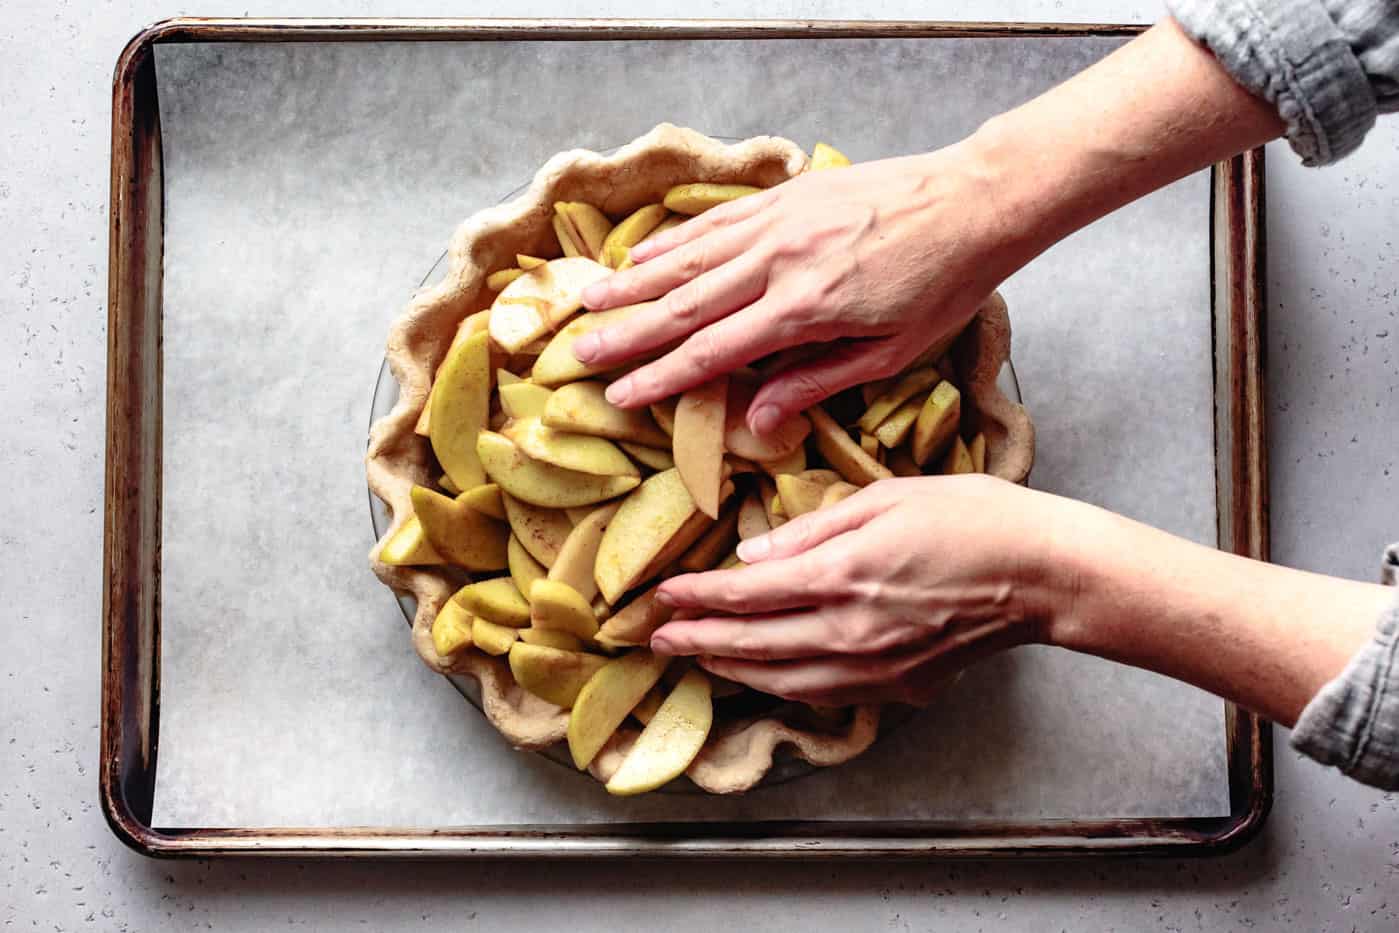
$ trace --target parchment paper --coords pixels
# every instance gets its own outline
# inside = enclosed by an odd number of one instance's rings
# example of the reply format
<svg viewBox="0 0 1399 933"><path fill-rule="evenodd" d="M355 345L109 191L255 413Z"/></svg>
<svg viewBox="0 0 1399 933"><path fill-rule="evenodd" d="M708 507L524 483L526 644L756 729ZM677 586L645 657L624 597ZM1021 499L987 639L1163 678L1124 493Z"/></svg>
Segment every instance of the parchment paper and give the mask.
<svg viewBox="0 0 1399 933"><path fill-rule="evenodd" d="M451 686L418 663L394 599L370 574L365 556L372 542L362 464L370 399L388 326L465 215L499 200L560 149L618 145L665 119L727 137L777 132L804 144L827 140L859 160L926 150L959 139L992 114L1023 101L1107 53L1117 40L987 40L172 46L157 49L166 167L163 659L156 824L161 825L435 825L649 819L1177 816L1227 813L1222 704L1207 695L1152 675L1049 649L1022 649L975 667L946 698L854 763L734 799L671 795L612 801L596 784L536 755L511 751ZM1214 541L1207 177L1190 177L1059 245L1004 286L1015 328L1014 362L1040 434L1034 486L1090 500L1199 541Z"/></svg>

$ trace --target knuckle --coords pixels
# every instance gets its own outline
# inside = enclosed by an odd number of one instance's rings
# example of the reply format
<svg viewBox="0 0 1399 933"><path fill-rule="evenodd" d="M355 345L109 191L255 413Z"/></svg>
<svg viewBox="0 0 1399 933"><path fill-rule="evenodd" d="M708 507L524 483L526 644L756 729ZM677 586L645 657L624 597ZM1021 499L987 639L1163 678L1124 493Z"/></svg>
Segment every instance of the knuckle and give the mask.
<svg viewBox="0 0 1399 933"><path fill-rule="evenodd" d="M673 291L668 294L665 300L666 310L670 318L683 322L692 321L698 317L701 304L699 290L694 283L699 280L694 280L689 284Z"/></svg>
<svg viewBox="0 0 1399 933"><path fill-rule="evenodd" d="M705 271L707 247L702 239L691 242L682 252L679 265L679 273L686 281L695 279Z"/></svg>
<svg viewBox="0 0 1399 933"><path fill-rule="evenodd" d="M684 344L685 354L693 370L698 373L707 373L715 371L722 359L722 347L718 336L712 328L693 334Z"/></svg>

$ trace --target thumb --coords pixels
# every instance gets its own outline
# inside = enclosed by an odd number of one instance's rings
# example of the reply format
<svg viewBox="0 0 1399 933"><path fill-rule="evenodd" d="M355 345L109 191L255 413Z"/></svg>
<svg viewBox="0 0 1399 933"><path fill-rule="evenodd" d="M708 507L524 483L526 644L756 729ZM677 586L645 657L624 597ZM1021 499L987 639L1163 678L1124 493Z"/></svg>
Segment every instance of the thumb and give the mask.
<svg viewBox="0 0 1399 933"><path fill-rule="evenodd" d="M867 487L859 492L837 503L804 514L766 533L740 542L737 549L738 558L749 565L766 560L789 558L810 550L836 536L860 527L887 510L891 503L886 497Z"/></svg>
<svg viewBox="0 0 1399 933"><path fill-rule="evenodd" d="M748 412L749 427L756 434L764 437L782 423L850 386L885 377L897 368L899 348L892 337L843 342L816 359L794 365L771 376L755 395Z"/></svg>

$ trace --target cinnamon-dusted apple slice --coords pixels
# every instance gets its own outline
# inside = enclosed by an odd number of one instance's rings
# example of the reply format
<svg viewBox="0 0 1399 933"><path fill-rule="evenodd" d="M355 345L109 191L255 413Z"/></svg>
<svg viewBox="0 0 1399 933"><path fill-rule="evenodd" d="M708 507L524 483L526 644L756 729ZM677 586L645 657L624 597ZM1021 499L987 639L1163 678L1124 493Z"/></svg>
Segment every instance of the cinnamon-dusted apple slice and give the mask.
<svg viewBox="0 0 1399 933"><path fill-rule="evenodd" d="M486 280L486 286L488 290L498 292L525 273L525 269L517 268L505 268L489 275Z"/></svg>
<svg viewBox="0 0 1399 933"><path fill-rule="evenodd" d="M484 309L466 317L459 325L444 360L454 352L460 344L476 333L483 332L487 329L489 317L489 309ZM414 428L415 433L425 437L429 436L429 423L431 415L431 390L428 396ZM440 363L433 379L435 384L441 371Z"/></svg>
<svg viewBox="0 0 1399 933"><path fill-rule="evenodd" d="M396 566L410 566L433 565L443 563L444 559L432 546L425 535L420 520L413 514L385 542L379 553L378 559L383 563Z"/></svg>
<svg viewBox="0 0 1399 933"><path fill-rule="evenodd" d="M474 618L472 626L472 635L474 644L488 655L497 656L505 655L518 638L519 629L513 627L500 625L481 618Z"/></svg>
<svg viewBox="0 0 1399 933"><path fill-rule="evenodd" d="M568 744L574 764L580 770L586 768L631 711L660 679L669 663L669 658L655 656L648 651L633 651L619 658L609 661L592 676L580 691L573 705L567 731Z"/></svg>
<svg viewBox="0 0 1399 933"><path fill-rule="evenodd" d="M507 562L510 575L518 590L523 594L527 594L535 580L544 579L547 575L547 569L529 553L516 534L511 533L507 547Z"/></svg>
<svg viewBox="0 0 1399 933"><path fill-rule="evenodd" d="M581 689L601 667L608 663L607 658L575 651L529 643L523 640L529 629L521 631L521 640L512 645L509 652L509 664L516 681L522 688L549 702L566 709L572 707Z"/></svg>
<svg viewBox="0 0 1399 933"><path fill-rule="evenodd" d="M580 594L584 600L591 600L599 593L594 574L599 547L606 529L621 506L621 502L612 502L592 510L573 527L560 550L558 558L548 572L548 579L564 583Z"/></svg>
<svg viewBox="0 0 1399 933"><path fill-rule="evenodd" d="M550 389L531 383L519 382L513 384L500 386L498 394L502 410L510 419L538 418L542 416L544 408L552 392Z"/></svg>
<svg viewBox="0 0 1399 933"><path fill-rule="evenodd" d="M451 598L478 619L483 619L501 625L518 628L530 624L530 605L516 588L511 577L503 576L464 585Z"/></svg>
<svg viewBox="0 0 1399 933"><path fill-rule="evenodd" d="M591 605L573 588L558 581L545 579L534 582L529 595L530 617L532 627L566 632L582 639L591 639L598 632L598 623Z"/></svg>
<svg viewBox="0 0 1399 933"><path fill-rule="evenodd" d="M506 520L500 489L497 484L488 483L460 493L455 498L460 502L495 519L502 521Z"/></svg>
<svg viewBox="0 0 1399 933"><path fill-rule="evenodd" d="M601 382L583 381L570 383L555 390L547 402L542 420L547 425L558 430L591 435L619 441L626 441L656 447L670 447L671 440L655 424L645 409L621 409L611 404L605 397L605 387Z"/></svg>
<svg viewBox="0 0 1399 933"><path fill-rule="evenodd" d="M750 492L743 499L739 506L736 525L736 529L740 540L745 540L765 534L771 530L761 496L755 492Z"/></svg>
<svg viewBox="0 0 1399 933"><path fill-rule="evenodd" d="M620 596L643 581L643 573L657 556L665 550L699 512L677 469L651 475L626 498L604 532L597 555L595 578L602 596L615 606Z"/></svg>
<svg viewBox="0 0 1399 933"><path fill-rule="evenodd" d="M703 747L713 723L713 708L710 681L703 672L692 669L685 674L656 711L605 787L610 794L625 796L638 794L657 789L683 774Z"/></svg>
<svg viewBox="0 0 1399 933"><path fill-rule="evenodd" d="M551 567L557 559L559 553L573 526L563 511L551 508L544 508L525 502L505 493L502 497L508 522L514 535L526 551L538 562L546 568Z"/></svg>
<svg viewBox="0 0 1399 933"><path fill-rule="evenodd" d="M794 518L820 508L822 503L822 498L827 488L839 481L839 476L827 482L801 475L784 474L776 478L776 484L783 510L788 518Z"/></svg>
<svg viewBox="0 0 1399 933"><path fill-rule="evenodd" d="M904 443L909 436L927 399L927 393L920 393L907 400L888 416L883 421L874 431L874 435L881 445L888 449L893 449Z"/></svg>
<svg viewBox="0 0 1399 933"><path fill-rule="evenodd" d="M586 287L610 275L612 271L589 258L574 257L553 260L524 273L504 287L490 308L489 333L495 343L512 355L559 327L582 306L582 293Z"/></svg>
<svg viewBox="0 0 1399 933"><path fill-rule="evenodd" d="M592 504L616 497L636 487L640 481L638 476L601 476L564 469L526 456L515 444L503 435L483 430L478 437L477 445L481 461L488 475L503 491L525 502L548 508L563 508Z"/></svg>
<svg viewBox="0 0 1399 933"><path fill-rule="evenodd" d="M596 637L597 643L611 648L646 645L651 635L671 617L670 609L656 600L659 584L655 584L618 610L602 624Z"/></svg>
<svg viewBox="0 0 1399 933"><path fill-rule="evenodd" d="M534 645L538 645L568 651L584 651L584 643L582 639L565 631L536 628L531 626L519 630L519 641Z"/></svg>
<svg viewBox="0 0 1399 933"><path fill-rule="evenodd" d="M770 476L774 477L786 473L793 474L801 472L807 468L807 461L806 450L804 444L799 444L788 454L775 460L758 462L759 467Z"/></svg>
<svg viewBox="0 0 1399 933"><path fill-rule="evenodd" d="M605 214L592 205L584 202L567 202L559 201L554 204L556 220L561 220L568 237L579 254L594 260L600 260L603 245L613 226Z"/></svg>
<svg viewBox="0 0 1399 933"><path fill-rule="evenodd" d="M450 660L472 645L472 628L473 622L471 614L454 601L448 600L439 611L431 628L431 635L435 650L441 658Z"/></svg>
<svg viewBox="0 0 1399 933"><path fill-rule="evenodd" d="M711 518L718 518L719 490L724 478L723 473L725 426L725 408L728 378L719 378L682 393L676 407L673 438L673 454L678 472L699 509Z"/></svg>
<svg viewBox="0 0 1399 933"><path fill-rule="evenodd" d="M430 396L431 407L428 422L429 440L440 464L457 488L465 490L484 484L486 480L476 449L476 436L487 424L492 375L487 335L483 332L474 334L454 346L440 368Z"/></svg>
<svg viewBox="0 0 1399 933"><path fill-rule="evenodd" d="M892 478L893 474L889 469L867 454L850 437L818 404L807 411L817 443L818 448L827 461L849 482L862 486L881 479Z"/></svg>
<svg viewBox="0 0 1399 933"><path fill-rule="evenodd" d="M946 451L956 434L960 421L960 391L948 381L942 381L934 388L921 410L914 429L911 450L914 459L920 466Z"/></svg>
<svg viewBox="0 0 1399 933"><path fill-rule="evenodd" d="M655 713L661 706L667 694L658 687L653 687L643 698L632 711L630 715L643 725L649 724Z"/></svg>
<svg viewBox="0 0 1399 933"><path fill-rule="evenodd" d="M941 473L948 475L956 475L976 472L974 464L969 449L960 436L956 436L942 464Z"/></svg>
<svg viewBox="0 0 1399 933"><path fill-rule="evenodd" d="M650 405L649 409L658 426L669 436L673 438L675 431L675 417L679 399L675 395Z"/></svg>
<svg viewBox="0 0 1399 933"><path fill-rule="evenodd" d="M664 199L664 206L679 214L694 216L722 204L763 190L752 186L733 184L691 183L674 186L667 193Z"/></svg>
<svg viewBox="0 0 1399 933"><path fill-rule="evenodd" d="M617 445L636 462L653 470L662 471L675 467L674 459L670 451L663 449L655 448L624 441L619 441Z"/></svg>
<svg viewBox="0 0 1399 933"><path fill-rule="evenodd" d="M565 324L547 343L534 363L531 372L531 381L539 386L553 387L584 379L615 368L617 364L602 366L583 363L574 355L573 346L578 339L587 333L617 324L652 306L656 302L646 302L601 311L584 313Z"/></svg>
<svg viewBox="0 0 1399 933"><path fill-rule="evenodd" d="M506 551L508 527L459 500L455 500L422 486L414 486L410 494L415 514L421 524L423 532L435 552L450 562L470 570L483 571L503 569L506 565Z"/></svg>
<svg viewBox="0 0 1399 933"><path fill-rule="evenodd" d="M602 246L600 260L603 264L615 269L620 268L629 255L629 249L641 241L666 219L669 214L668 210L662 204L652 204L640 208L618 223L607 235Z"/></svg>
<svg viewBox="0 0 1399 933"><path fill-rule="evenodd" d="M688 572L702 572L716 567L734 548L739 540L737 528L739 506L732 503L682 556L678 562L681 569Z"/></svg>
<svg viewBox="0 0 1399 933"><path fill-rule="evenodd" d="M639 470L617 446L604 438L556 430L543 424L539 417L528 417L515 420L501 432L516 444L525 455L536 460L569 470L601 476L640 476Z"/></svg>

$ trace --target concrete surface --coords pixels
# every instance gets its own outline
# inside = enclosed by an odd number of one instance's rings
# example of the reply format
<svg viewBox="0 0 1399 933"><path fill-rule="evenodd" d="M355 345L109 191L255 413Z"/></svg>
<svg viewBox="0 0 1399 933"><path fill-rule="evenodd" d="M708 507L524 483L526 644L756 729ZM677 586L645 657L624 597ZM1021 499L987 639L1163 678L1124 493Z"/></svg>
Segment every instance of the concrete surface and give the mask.
<svg viewBox="0 0 1399 933"><path fill-rule="evenodd" d="M580 8L556 2L504 4L324 2L253 6L213 0L197 9L146 3L7 3L0 19L0 56L7 64L0 107L0 335L8 357L0 368L1 432L0 542L10 559L0 571L0 589L12 607L0 638L0 919L5 930L380 929L447 927L477 929L713 928L718 920L743 929L1220 930L1224 929L1393 930L1399 923L1393 875L1399 865L1399 809L1393 796L1361 788L1292 755L1280 733L1276 806L1262 838L1239 854L1213 861L981 865L599 865L337 865L281 863L156 863L127 852L108 832L96 804L96 767L109 80L112 64L124 40L146 22L177 13L460 14L560 15ZM1399 206L1399 121L1392 121L1353 159L1325 171L1302 170L1281 147L1269 151L1269 279L1274 557L1282 563L1371 579L1380 546L1397 535L1395 412L1399 402L1399 266L1391 223ZM726 0L683 6L612 0L587 8L598 15L656 15L976 18L1145 21L1159 14L1156 4L1079 0L967 3L898 1L878 5L791 1L762 5Z"/></svg>

